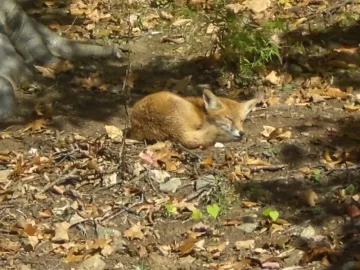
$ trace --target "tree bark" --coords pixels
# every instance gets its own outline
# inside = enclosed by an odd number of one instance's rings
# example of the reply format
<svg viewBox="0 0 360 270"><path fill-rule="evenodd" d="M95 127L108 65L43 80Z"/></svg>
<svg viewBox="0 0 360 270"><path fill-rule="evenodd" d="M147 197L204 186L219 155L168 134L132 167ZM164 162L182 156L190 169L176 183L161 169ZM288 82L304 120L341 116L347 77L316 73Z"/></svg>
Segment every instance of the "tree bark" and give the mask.
<svg viewBox="0 0 360 270"><path fill-rule="evenodd" d="M0 118L6 117L12 114L14 110L15 100L15 89L21 84L32 80L32 72L34 64L43 65L59 62L63 59L71 59L83 57L121 57L121 50L116 46L104 46L87 44L67 39L60 36L53 32L48 28L27 15L20 5L29 1L25 0L1 0L0 11Z"/></svg>

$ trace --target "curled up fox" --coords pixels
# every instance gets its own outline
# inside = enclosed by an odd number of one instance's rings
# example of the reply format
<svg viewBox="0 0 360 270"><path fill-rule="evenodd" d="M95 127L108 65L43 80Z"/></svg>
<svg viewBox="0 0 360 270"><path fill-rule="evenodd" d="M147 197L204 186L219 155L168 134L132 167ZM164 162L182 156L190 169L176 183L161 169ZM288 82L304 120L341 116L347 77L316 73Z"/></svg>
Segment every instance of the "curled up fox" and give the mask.
<svg viewBox="0 0 360 270"><path fill-rule="evenodd" d="M207 147L212 145L216 142L226 142L240 140L244 137L243 123L249 113L261 99L261 97L252 99L242 103L226 98L218 97L209 90L203 90L203 97L183 97L167 91L163 91L151 94L136 102L132 109L130 119L131 127L128 137L132 139L154 141L171 140L180 144L187 148Z"/></svg>

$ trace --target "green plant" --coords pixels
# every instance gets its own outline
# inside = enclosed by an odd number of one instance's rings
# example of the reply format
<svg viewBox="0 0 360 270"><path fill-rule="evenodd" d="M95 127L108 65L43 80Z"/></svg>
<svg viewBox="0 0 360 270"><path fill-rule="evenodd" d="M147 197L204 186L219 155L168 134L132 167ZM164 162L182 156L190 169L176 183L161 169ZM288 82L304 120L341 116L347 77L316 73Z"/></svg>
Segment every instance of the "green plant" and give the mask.
<svg viewBox="0 0 360 270"><path fill-rule="evenodd" d="M237 82L249 80L254 76L256 71L264 68L266 64L276 59L280 60L280 47L276 43L272 41L271 36L279 31L287 30L287 25L286 21L281 19L269 20L265 22L259 27L252 22L250 18L243 15L233 14L225 9L223 5L223 1L219 1L216 9L217 13L216 24L220 27L219 34L218 43L217 43L226 66L232 69L235 67L237 71Z"/></svg>
<svg viewBox="0 0 360 270"><path fill-rule="evenodd" d="M175 13L177 16L181 16L185 18L194 18L199 14L194 10L189 8L189 7L182 5L180 6L176 6L174 7L175 11Z"/></svg>
<svg viewBox="0 0 360 270"><path fill-rule="evenodd" d="M201 211L197 208L195 208L192 212L192 218L193 220L197 220L201 219L202 215Z"/></svg>
<svg viewBox="0 0 360 270"><path fill-rule="evenodd" d="M314 169L313 171L313 175L314 181L319 182L320 182L321 178L321 171L318 169Z"/></svg>
<svg viewBox="0 0 360 270"><path fill-rule="evenodd" d="M356 187L355 185L351 184L345 189L345 190L347 194L354 194L355 193L357 188Z"/></svg>
<svg viewBox="0 0 360 270"><path fill-rule="evenodd" d="M213 205L209 205L206 207L207 213L215 219L218 217L220 211L220 207L216 204L211 204Z"/></svg>
<svg viewBox="0 0 360 270"><path fill-rule="evenodd" d="M138 262L134 265L133 265L132 269L135 270L148 270L150 269L148 265L143 261L140 261Z"/></svg>
<svg viewBox="0 0 360 270"><path fill-rule="evenodd" d="M177 213L177 209L176 208L173 204L169 203L165 205L166 212L168 216L173 215L171 214L175 214Z"/></svg>
<svg viewBox="0 0 360 270"><path fill-rule="evenodd" d="M276 210L270 207L264 209L262 214L267 217L271 217L270 218L273 222L277 220L279 216L279 212Z"/></svg>

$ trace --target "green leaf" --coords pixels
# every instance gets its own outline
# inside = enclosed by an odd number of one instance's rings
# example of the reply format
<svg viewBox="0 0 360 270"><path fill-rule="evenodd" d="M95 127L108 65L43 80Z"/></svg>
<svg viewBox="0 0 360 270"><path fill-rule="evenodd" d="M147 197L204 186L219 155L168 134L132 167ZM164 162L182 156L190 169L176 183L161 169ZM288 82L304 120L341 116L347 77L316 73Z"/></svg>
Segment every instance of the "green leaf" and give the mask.
<svg viewBox="0 0 360 270"><path fill-rule="evenodd" d="M264 209L262 214L265 216L269 216L271 214L269 213L275 210L270 207L269 207Z"/></svg>
<svg viewBox="0 0 360 270"><path fill-rule="evenodd" d="M202 216L202 214L200 210L196 208L192 211L192 219L197 220L201 218Z"/></svg>
<svg viewBox="0 0 360 270"><path fill-rule="evenodd" d="M218 205L216 204L212 204L214 205L208 205L206 208L208 214L212 216L212 217L216 219L219 213L220 209Z"/></svg>
<svg viewBox="0 0 360 270"><path fill-rule="evenodd" d="M166 204L166 209L167 213L170 213L168 214L172 213L176 213L177 210L176 207L173 206L173 204Z"/></svg>
<svg viewBox="0 0 360 270"><path fill-rule="evenodd" d="M279 216L279 212L275 210L273 212L272 210L269 214L270 218L274 221L276 221L277 220Z"/></svg>

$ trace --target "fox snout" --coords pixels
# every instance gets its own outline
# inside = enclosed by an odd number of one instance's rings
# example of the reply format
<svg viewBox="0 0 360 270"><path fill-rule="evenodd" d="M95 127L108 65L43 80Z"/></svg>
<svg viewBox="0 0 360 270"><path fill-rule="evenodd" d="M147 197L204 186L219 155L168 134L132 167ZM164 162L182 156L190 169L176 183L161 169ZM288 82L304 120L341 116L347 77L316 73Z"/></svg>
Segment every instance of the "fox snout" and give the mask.
<svg viewBox="0 0 360 270"><path fill-rule="evenodd" d="M238 139L242 139L243 138L245 134L244 131L235 129L234 129L232 131L231 129L231 134Z"/></svg>

